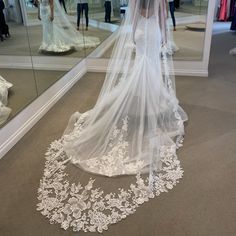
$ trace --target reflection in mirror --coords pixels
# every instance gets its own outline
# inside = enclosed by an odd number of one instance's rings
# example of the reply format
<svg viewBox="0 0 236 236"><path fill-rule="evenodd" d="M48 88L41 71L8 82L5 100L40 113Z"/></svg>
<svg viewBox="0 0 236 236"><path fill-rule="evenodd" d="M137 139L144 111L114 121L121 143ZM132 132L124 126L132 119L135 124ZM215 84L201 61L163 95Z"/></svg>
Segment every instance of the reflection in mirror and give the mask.
<svg viewBox="0 0 236 236"><path fill-rule="evenodd" d="M170 29L173 33L173 37L174 41L177 46L177 49L173 56L174 60L202 60L203 54L204 43L207 14L208 0L168 0L169 10L169 21Z"/></svg>
<svg viewBox="0 0 236 236"><path fill-rule="evenodd" d="M77 15L75 14L77 9L77 1L53 0L34 0L33 3L26 1L24 5L25 11L25 20L29 30L29 38L36 80L39 94L46 90L51 85L60 78L75 65L85 56L85 48L91 48L91 50L97 46L100 42L99 38L95 36L84 37L83 33L84 29L83 27L77 27Z"/></svg>
<svg viewBox="0 0 236 236"><path fill-rule="evenodd" d="M27 30L23 23L22 17L22 13L19 1L15 0L0 0L0 75L0 123L1 127L37 97L36 85L32 68Z"/></svg>
<svg viewBox="0 0 236 236"><path fill-rule="evenodd" d="M78 19L78 23L79 23L85 26L84 35L86 37L90 36L94 36L99 38L101 43L93 53L93 55L101 55L105 44L105 48L110 45L112 34L118 27L120 23L120 1L118 0L107 1L101 0L77 0L77 9L76 14ZM95 50L91 48L86 48L86 56L92 53ZM86 29L86 23L88 23L88 27Z"/></svg>
<svg viewBox="0 0 236 236"><path fill-rule="evenodd" d="M35 74L39 95L60 78L83 58L85 54L84 47L84 40L82 31L78 31L76 27L76 17L69 15L70 9L65 3L65 1L53 0L36 0L32 2L26 1L24 5L25 9L25 20L27 23L29 31L29 38ZM100 41L95 38L87 42L87 47L95 47Z"/></svg>
<svg viewBox="0 0 236 236"><path fill-rule="evenodd" d="M202 60L203 54L204 43L205 35L205 30L207 14L208 4L208 0L166 0L168 8L168 23L170 30L170 32L173 36L173 43L171 43L171 47L174 49L173 60L193 60L195 61ZM116 15L116 19L121 19L121 20L125 17L125 13L127 9L128 0L111 0L111 4L117 7L113 9L116 13L111 14ZM110 38L112 40L107 40L103 47L100 47L101 50L94 53L90 54L91 57L95 57L110 58L113 47L112 35ZM93 13L91 17L104 21L103 17L104 9L102 13L102 6L99 13ZM115 26L115 22L111 21L111 25Z"/></svg>

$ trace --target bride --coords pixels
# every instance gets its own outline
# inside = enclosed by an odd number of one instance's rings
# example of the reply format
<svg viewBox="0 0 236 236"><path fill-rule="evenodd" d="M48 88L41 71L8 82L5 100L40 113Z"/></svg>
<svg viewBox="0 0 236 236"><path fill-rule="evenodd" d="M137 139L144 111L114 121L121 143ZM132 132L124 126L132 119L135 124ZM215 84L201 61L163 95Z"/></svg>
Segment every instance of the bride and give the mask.
<svg viewBox="0 0 236 236"><path fill-rule="evenodd" d="M133 213L138 206L162 192L166 192L174 186L182 176L183 172L176 155L177 148L181 146L184 133L184 127L183 123L187 120L187 116L180 106L175 94L175 85L172 61L166 46L168 41L169 35L166 25L166 11L165 0L131 0L126 18L120 28L112 56L110 60L104 84L94 108L82 114L78 112L73 115L62 138L52 143L46 154L46 162L44 175L40 183L38 210L49 219L51 223L60 223L62 228L72 227L76 231L102 231L107 229L109 224L115 223ZM132 182L128 189L120 188L115 192L105 194L101 187L96 189L93 185L95 180L89 180L88 184L83 186L79 183L70 183L65 172L67 163L72 163L87 172L103 176L114 177L120 175L126 175L127 180L131 175L136 175L136 181ZM111 182L117 178L111 178Z"/></svg>
<svg viewBox="0 0 236 236"><path fill-rule="evenodd" d="M49 52L60 53L67 52L73 49L82 49L85 47L93 47L97 46L100 42L99 38L88 36L84 36L80 33L76 31L75 26L69 21L68 17L65 12L62 8L58 0L38 0L38 18L42 21L43 39L39 51L44 52Z"/></svg>

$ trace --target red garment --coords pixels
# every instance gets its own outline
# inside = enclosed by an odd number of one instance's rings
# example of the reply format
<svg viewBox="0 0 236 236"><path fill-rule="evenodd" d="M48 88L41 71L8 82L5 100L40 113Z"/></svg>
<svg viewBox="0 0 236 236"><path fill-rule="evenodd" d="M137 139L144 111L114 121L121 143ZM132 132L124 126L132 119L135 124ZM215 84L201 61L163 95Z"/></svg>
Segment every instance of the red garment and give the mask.
<svg viewBox="0 0 236 236"><path fill-rule="evenodd" d="M226 21L227 19L227 0L221 0L220 6L219 19L221 21Z"/></svg>

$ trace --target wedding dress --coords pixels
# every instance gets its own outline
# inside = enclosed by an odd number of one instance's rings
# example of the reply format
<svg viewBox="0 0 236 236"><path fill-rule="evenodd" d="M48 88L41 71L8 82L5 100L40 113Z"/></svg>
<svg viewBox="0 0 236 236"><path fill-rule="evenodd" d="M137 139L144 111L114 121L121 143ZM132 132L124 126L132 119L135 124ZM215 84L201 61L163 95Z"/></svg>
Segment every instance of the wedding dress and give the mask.
<svg viewBox="0 0 236 236"><path fill-rule="evenodd" d="M38 210L49 219L51 223L58 223L65 229L72 227L74 231L90 231L90 232L107 230L108 225L115 223L135 212L137 207L162 192L166 192L174 186L182 176L183 172L176 154L176 149L181 146L184 133L184 127L183 123L187 120L187 116L180 106L175 94L174 76L170 73L173 68L172 60L168 54L167 42L168 34L166 27L166 9L164 0L137 0L129 2L129 9L125 21L119 30L117 39L113 53L109 63L104 84L94 108L82 114L78 112L72 116L62 138L52 143L46 154L46 163L43 177L40 181ZM131 182L128 189L121 187L115 192L105 194L104 189L94 187L94 180L89 180L87 185L83 186L79 183L70 183L65 172L67 163L72 163L88 173L111 177L126 175L128 179L131 175L136 175L136 182Z"/></svg>
<svg viewBox="0 0 236 236"><path fill-rule="evenodd" d="M76 30L74 25L70 22L66 14L63 9L62 9L58 0L53 0L53 8L54 6L53 13L54 18L55 19L51 20L51 13L50 4L49 0L40 0L39 5L39 16L42 22L42 31L43 37L41 45L39 49L40 51L53 52L59 53L66 52L72 49L80 49L97 46L101 41L96 37L87 36L83 36L81 33Z"/></svg>
<svg viewBox="0 0 236 236"><path fill-rule="evenodd" d="M13 85L7 81L2 77L0 75L0 125L4 123L8 118L11 112L11 109L7 107L8 99L8 89L10 89Z"/></svg>

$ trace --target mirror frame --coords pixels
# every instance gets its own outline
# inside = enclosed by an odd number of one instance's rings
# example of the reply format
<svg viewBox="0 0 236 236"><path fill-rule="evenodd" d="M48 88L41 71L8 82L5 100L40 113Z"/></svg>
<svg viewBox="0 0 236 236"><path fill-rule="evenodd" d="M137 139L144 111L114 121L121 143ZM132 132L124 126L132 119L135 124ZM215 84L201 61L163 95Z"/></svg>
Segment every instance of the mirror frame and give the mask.
<svg viewBox="0 0 236 236"><path fill-rule="evenodd" d="M86 73L92 71L98 72L102 72L106 71L107 65L109 59L91 58L86 57L81 61L60 79L55 83L23 110L6 124L0 131L0 158L4 156L38 121L44 116L49 109L53 107L56 102ZM178 61L174 62L175 66L175 75L200 76L208 77L208 69L210 52L212 32L213 25L214 11L211 10L215 8L216 0L209 0L207 14L206 34L205 35L203 57L201 61ZM113 33L110 37L114 37Z"/></svg>
<svg viewBox="0 0 236 236"><path fill-rule="evenodd" d="M210 51L212 34L213 23L214 15L214 11L211 10L215 8L216 0L209 0L208 3L206 19L206 28L204 40L203 51L202 59L200 60L190 60L192 61L184 60L175 60L174 63L174 69L175 67L174 73L175 75L190 76L195 76L208 77L208 71ZM107 58L99 58L100 55L101 57L101 53L99 54L98 50L94 50L96 51L91 54L90 54L87 59L88 63L88 71L91 72L105 72L108 64L109 59ZM100 48L100 49L103 53L106 49L105 48L109 47L108 44L104 44L104 48ZM107 39L109 41L114 40L114 34Z"/></svg>

